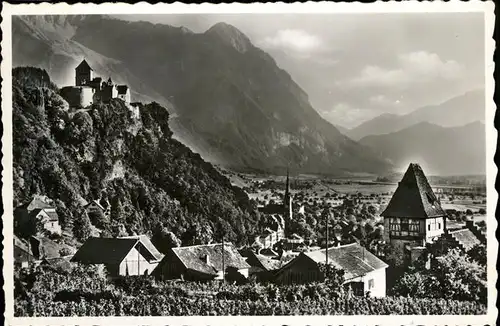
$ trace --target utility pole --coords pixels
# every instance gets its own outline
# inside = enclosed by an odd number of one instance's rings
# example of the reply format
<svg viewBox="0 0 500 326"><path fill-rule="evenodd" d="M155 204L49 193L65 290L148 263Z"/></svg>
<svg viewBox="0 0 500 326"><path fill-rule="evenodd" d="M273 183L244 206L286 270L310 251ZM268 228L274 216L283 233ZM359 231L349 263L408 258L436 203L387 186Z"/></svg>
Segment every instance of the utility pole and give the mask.
<svg viewBox="0 0 500 326"><path fill-rule="evenodd" d="M139 242L139 240L136 245L136 249L138 254L138 265L137 263L138 268L137 275L139 276L141 275L140 270L140 258L139 245L138 247Z"/></svg>
<svg viewBox="0 0 500 326"><path fill-rule="evenodd" d="M224 234L222 231L222 276L223 286L225 283L225 266L224 243Z"/></svg>
<svg viewBox="0 0 500 326"><path fill-rule="evenodd" d="M329 240L329 222L330 212L327 212L327 214L325 214L326 218L326 249L325 253L326 257L326 270L327 276L326 274L327 278L329 274L329 258L328 254Z"/></svg>

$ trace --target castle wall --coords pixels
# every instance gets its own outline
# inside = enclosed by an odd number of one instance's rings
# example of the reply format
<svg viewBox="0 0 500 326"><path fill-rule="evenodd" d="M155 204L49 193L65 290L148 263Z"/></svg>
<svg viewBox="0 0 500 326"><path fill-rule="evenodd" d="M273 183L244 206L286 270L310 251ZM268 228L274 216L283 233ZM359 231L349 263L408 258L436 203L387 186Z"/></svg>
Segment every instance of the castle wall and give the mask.
<svg viewBox="0 0 500 326"><path fill-rule="evenodd" d="M128 91L124 94L118 94L117 97L118 98L122 100L126 103L130 103L130 92Z"/></svg>
<svg viewBox="0 0 500 326"><path fill-rule="evenodd" d="M91 87L82 87L81 90L81 99L82 107L86 107L92 104L93 103L93 99L94 91Z"/></svg>
<svg viewBox="0 0 500 326"><path fill-rule="evenodd" d="M70 86L60 89L60 95L68 102L69 106L73 108L78 107L85 107L91 105L93 101L94 90L90 87L80 86Z"/></svg>

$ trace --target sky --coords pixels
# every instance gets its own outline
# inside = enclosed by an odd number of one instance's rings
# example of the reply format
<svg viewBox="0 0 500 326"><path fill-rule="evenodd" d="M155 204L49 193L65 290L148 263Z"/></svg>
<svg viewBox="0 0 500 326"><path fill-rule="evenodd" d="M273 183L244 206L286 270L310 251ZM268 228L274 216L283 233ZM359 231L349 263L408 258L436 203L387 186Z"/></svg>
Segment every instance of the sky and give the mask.
<svg viewBox="0 0 500 326"><path fill-rule="evenodd" d="M325 119L336 125L351 128L384 113L404 114L423 106L438 104L473 89L484 88L484 25L482 13L402 13L380 14L227 14L137 15L117 16L121 19L140 20L177 26L183 26L195 32L203 32L218 22L225 22L234 26L247 35L254 45L264 50L274 57L278 65L289 73L296 82L308 93L311 104Z"/></svg>

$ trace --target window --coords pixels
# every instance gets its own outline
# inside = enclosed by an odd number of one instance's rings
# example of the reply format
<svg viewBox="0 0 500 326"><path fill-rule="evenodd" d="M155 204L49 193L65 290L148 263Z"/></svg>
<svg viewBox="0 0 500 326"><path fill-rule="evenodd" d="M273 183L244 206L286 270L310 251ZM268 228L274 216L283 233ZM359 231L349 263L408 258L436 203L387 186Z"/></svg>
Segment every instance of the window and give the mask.
<svg viewBox="0 0 500 326"><path fill-rule="evenodd" d="M431 229L431 225L429 223L428 227L428 231L432 230Z"/></svg>
<svg viewBox="0 0 500 326"><path fill-rule="evenodd" d="M441 229L441 223L438 223L438 229Z"/></svg>
<svg viewBox="0 0 500 326"><path fill-rule="evenodd" d="M401 231L406 231L406 233L409 229L409 226L408 221L401 221Z"/></svg>
<svg viewBox="0 0 500 326"><path fill-rule="evenodd" d="M418 221L412 220L409 225L409 231L412 232L417 232L417 234L420 230L420 222L417 220Z"/></svg>
<svg viewBox="0 0 500 326"><path fill-rule="evenodd" d="M370 291L373 287L374 289L374 279L370 279L368 282L368 288Z"/></svg>

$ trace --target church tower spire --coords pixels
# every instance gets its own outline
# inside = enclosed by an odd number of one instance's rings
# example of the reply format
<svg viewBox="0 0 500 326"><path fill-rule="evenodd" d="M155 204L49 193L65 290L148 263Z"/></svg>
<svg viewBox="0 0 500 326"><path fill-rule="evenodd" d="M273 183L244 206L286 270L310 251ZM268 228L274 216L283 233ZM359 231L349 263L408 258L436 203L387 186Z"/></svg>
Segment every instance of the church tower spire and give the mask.
<svg viewBox="0 0 500 326"><path fill-rule="evenodd" d="M286 186L283 201L283 213L285 220L290 221L292 218L293 213L292 208L292 196L290 190L289 169L287 166Z"/></svg>

